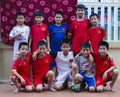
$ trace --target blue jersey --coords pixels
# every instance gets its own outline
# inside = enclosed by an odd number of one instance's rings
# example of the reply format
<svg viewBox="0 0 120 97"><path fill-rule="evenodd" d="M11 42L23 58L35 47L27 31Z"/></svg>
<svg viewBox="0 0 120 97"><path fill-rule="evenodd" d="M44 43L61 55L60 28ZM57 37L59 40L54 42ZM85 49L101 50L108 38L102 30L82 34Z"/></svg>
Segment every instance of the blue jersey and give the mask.
<svg viewBox="0 0 120 97"><path fill-rule="evenodd" d="M49 26L49 31L51 39L51 52L56 52L61 51L61 42L65 37L66 39L66 35L69 30L69 26L65 24L59 25L61 26L55 26L57 25L53 24Z"/></svg>

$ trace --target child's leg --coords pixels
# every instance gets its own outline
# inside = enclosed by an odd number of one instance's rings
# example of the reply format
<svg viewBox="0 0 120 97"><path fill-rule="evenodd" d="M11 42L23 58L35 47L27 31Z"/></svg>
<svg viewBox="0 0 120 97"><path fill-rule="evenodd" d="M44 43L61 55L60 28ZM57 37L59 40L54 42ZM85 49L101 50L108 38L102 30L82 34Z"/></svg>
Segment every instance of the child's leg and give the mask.
<svg viewBox="0 0 120 97"><path fill-rule="evenodd" d="M111 89L111 91L113 87L116 80L118 76L118 70L116 69L114 69L112 73L112 80L110 84Z"/></svg>
<svg viewBox="0 0 120 97"><path fill-rule="evenodd" d="M32 90L32 86L26 86L25 89L27 92L31 92Z"/></svg>
<svg viewBox="0 0 120 97"><path fill-rule="evenodd" d="M38 92L42 92L43 90L43 85L42 84L38 84L36 87L36 91Z"/></svg>
<svg viewBox="0 0 120 97"><path fill-rule="evenodd" d="M75 77L78 71L78 66L74 64L72 66L72 83L76 82L75 81Z"/></svg>
<svg viewBox="0 0 120 97"><path fill-rule="evenodd" d="M13 92L19 92L20 90L20 83L19 83L17 78L15 77L17 76L12 76L10 77L13 83L15 84L16 88Z"/></svg>
<svg viewBox="0 0 120 97"><path fill-rule="evenodd" d="M49 70L46 76L48 80L48 84L49 90L53 91L57 91L52 87L52 82L54 77L54 73L51 69L50 72Z"/></svg>

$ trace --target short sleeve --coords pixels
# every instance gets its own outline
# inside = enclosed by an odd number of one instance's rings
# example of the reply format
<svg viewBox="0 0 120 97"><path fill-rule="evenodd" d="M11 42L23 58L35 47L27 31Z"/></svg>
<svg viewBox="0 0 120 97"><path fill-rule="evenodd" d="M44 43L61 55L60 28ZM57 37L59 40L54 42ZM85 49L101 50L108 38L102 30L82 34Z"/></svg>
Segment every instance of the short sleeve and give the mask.
<svg viewBox="0 0 120 97"><path fill-rule="evenodd" d="M16 36L15 35L15 28L17 27L13 27L11 31L10 32L9 36L12 37Z"/></svg>

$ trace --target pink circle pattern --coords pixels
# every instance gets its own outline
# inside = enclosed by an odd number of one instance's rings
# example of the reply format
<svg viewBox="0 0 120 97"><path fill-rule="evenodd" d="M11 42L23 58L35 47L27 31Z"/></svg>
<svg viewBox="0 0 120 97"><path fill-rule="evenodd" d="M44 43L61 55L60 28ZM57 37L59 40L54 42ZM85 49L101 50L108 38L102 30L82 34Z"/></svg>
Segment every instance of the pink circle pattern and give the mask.
<svg viewBox="0 0 120 97"><path fill-rule="evenodd" d="M53 17L54 12L58 10L63 11L64 17L64 22L68 24L70 24L70 20L75 17L75 7L77 3L77 0L2 0L1 3L1 9L0 7L1 15L1 23L2 23L1 27L1 31L2 41L3 43L13 45L13 41L9 41L9 35L10 31L13 27L14 26L16 25L16 14L17 12L21 12L25 13L26 22L25 23L26 25L31 26L34 22L34 14L36 11L40 11L45 13L45 21L44 21L48 26L54 22Z"/></svg>

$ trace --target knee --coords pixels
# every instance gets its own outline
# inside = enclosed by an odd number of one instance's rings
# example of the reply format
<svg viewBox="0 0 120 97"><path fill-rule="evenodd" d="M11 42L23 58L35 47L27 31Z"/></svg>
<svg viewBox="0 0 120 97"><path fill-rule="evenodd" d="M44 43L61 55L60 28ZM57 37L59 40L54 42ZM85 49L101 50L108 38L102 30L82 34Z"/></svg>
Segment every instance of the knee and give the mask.
<svg viewBox="0 0 120 97"><path fill-rule="evenodd" d="M118 69L114 69L113 71L113 75L114 75L118 76L119 72L118 73Z"/></svg>
<svg viewBox="0 0 120 97"><path fill-rule="evenodd" d="M92 92L96 91L95 90L95 87L89 87L89 91Z"/></svg>
<svg viewBox="0 0 120 97"><path fill-rule="evenodd" d="M54 76L54 73L51 69L48 73L48 76Z"/></svg>
<svg viewBox="0 0 120 97"><path fill-rule="evenodd" d="M10 76L11 81L12 80L15 80L15 76Z"/></svg>
<svg viewBox="0 0 120 97"><path fill-rule="evenodd" d="M77 71L78 67L76 64L72 64L72 71Z"/></svg>

